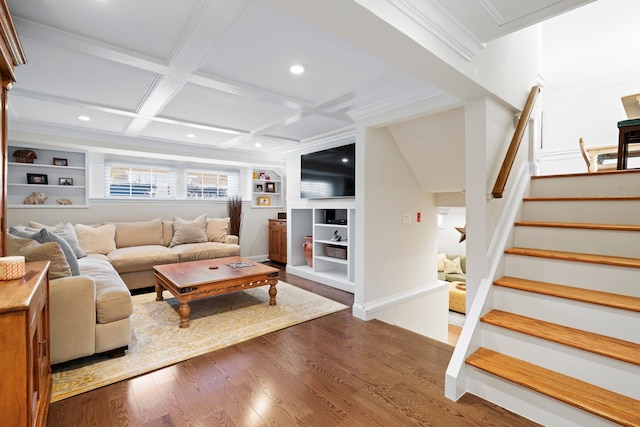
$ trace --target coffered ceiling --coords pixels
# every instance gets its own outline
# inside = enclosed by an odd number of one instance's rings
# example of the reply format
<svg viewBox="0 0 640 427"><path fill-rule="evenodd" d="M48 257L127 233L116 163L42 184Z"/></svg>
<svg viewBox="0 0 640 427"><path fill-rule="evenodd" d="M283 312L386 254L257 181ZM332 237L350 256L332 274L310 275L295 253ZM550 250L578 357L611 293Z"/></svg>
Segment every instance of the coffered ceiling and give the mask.
<svg viewBox="0 0 640 427"><path fill-rule="evenodd" d="M273 0L7 0L29 63L16 69L17 82L9 98L9 131L43 134L85 142L88 149L103 147L127 147L142 151L163 147L175 150L207 152L210 156L250 156L282 160L284 154L353 132L355 118L443 94L441 90L296 15ZM586 1L464 0L389 0L390 4L419 19L437 8L441 18L437 31L454 41L451 46L471 40L470 58L487 41ZM288 70L294 63L304 66L304 73L295 75Z"/></svg>

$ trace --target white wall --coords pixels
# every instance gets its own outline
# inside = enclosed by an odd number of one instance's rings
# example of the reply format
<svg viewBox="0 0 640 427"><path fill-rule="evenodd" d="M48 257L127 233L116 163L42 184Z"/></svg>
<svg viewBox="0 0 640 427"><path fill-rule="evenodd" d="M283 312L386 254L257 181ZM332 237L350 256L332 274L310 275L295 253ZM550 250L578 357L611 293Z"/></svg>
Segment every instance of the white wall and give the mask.
<svg viewBox="0 0 640 427"><path fill-rule="evenodd" d="M621 100L622 96L640 93L640 56L635 53L633 46L637 38L638 26L637 19L640 14L640 3L636 0L608 0L594 2L543 23L543 43L541 72L545 79L543 110L544 121L542 139L543 151L553 156L553 161L558 162L562 155L579 158L578 139L583 136L586 146L617 145L618 137L617 122L627 119ZM569 165L568 173L579 167L581 173L587 170L583 162ZM560 167L549 164L544 173L557 173Z"/></svg>
<svg viewBox="0 0 640 427"><path fill-rule="evenodd" d="M441 291L388 306L383 310L369 313L367 307L382 304L398 297L437 282L436 247L436 208L433 201L433 194L423 192L413 170L409 166L388 129L384 128L363 128L358 135L357 148L357 167L360 179L357 184L357 210L358 220L356 233L359 237L356 253L356 283L355 304L365 310L368 318L377 318L441 340L446 340L446 297L440 304L433 302L443 298ZM403 223L403 214L408 214L409 223ZM421 222L417 222L417 213L421 213Z"/></svg>
<svg viewBox="0 0 640 427"><path fill-rule="evenodd" d="M449 208L451 209L446 209L447 213L441 215L442 219L442 228L438 228L437 233L437 252L440 253L466 255L466 240L462 242L459 242L461 234L455 227L465 227L466 223L466 208Z"/></svg>

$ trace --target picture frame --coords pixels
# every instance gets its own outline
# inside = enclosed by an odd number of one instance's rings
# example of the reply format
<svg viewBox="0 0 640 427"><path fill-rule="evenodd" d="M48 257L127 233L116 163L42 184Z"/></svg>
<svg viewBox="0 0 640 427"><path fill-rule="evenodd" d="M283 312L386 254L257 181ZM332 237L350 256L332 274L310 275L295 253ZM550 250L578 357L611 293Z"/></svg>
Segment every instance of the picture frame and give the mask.
<svg viewBox="0 0 640 427"><path fill-rule="evenodd" d="M275 193L275 183L271 182L267 182L265 185L265 192L270 193Z"/></svg>
<svg viewBox="0 0 640 427"><path fill-rule="evenodd" d="M270 198L269 196L261 196L257 198L258 204L258 206L270 206L271 203Z"/></svg>
<svg viewBox="0 0 640 427"><path fill-rule="evenodd" d="M73 186L73 178L60 177L58 180L58 185L71 186Z"/></svg>
<svg viewBox="0 0 640 427"><path fill-rule="evenodd" d="M257 186L256 184L256 192L263 192L263 186L262 184L258 184Z"/></svg>
<svg viewBox="0 0 640 427"><path fill-rule="evenodd" d="M27 183L30 184L44 185L48 185L48 176L45 174L43 174L27 173Z"/></svg>
<svg viewBox="0 0 640 427"><path fill-rule="evenodd" d="M68 160L65 158L55 158L54 156L53 161L53 165L58 166L68 166Z"/></svg>

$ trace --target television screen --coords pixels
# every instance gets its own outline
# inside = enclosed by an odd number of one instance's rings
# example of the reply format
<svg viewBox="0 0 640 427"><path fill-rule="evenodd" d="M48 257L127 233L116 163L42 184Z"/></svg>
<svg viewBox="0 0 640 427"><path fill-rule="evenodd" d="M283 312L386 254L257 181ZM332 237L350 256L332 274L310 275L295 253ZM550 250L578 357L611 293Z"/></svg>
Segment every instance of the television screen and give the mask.
<svg viewBox="0 0 640 427"><path fill-rule="evenodd" d="M355 143L351 144L307 154L301 156L301 198L312 199L344 197L355 197Z"/></svg>

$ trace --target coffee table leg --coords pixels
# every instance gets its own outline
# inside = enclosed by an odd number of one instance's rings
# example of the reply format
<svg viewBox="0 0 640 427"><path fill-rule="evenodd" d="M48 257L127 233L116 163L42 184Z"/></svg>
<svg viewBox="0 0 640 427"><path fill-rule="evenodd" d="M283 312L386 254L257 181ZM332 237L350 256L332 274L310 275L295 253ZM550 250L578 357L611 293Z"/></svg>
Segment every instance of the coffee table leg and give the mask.
<svg viewBox="0 0 640 427"><path fill-rule="evenodd" d="M188 302L180 302L179 313L181 321L180 322L180 328L188 328L189 326L189 320L190 308L188 304Z"/></svg>
<svg viewBox="0 0 640 427"><path fill-rule="evenodd" d="M164 288L158 284L155 285L156 295L156 301L163 301L163 290Z"/></svg>
<svg viewBox="0 0 640 427"><path fill-rule="evenodd" d="M269 289L270 301L269 305L272 306L276 305L276 297L277 293L276 284L271 284Z"/></svg>

